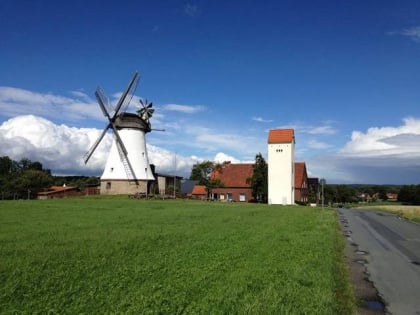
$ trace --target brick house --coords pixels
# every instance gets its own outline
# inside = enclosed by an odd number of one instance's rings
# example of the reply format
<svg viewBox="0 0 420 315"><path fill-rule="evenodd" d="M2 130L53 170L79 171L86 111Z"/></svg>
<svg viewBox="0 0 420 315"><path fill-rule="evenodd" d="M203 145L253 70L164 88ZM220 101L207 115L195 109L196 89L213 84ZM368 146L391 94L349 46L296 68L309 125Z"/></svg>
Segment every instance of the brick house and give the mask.
<svg viewBox="0 0 420 315"><path fill-rule="evenodd" d="M227 201L248 202L252 200L252 189L247 180L252 177L253 171L253 164L245 163L237 164L233 164L229 162L224 162L220 168L216 168L211 175L211 179L217 179L221 181L224 187L219 188L212 188L211 195L212 199L223 201Z"/></svg>
<svg viewBox="0 0 420 315"><path fill-rule="evenodd" d="M295 162L295 179L294 183L295 187L295 202L300 202L307 203L308 201L308 179L305 162Z"/></svg>

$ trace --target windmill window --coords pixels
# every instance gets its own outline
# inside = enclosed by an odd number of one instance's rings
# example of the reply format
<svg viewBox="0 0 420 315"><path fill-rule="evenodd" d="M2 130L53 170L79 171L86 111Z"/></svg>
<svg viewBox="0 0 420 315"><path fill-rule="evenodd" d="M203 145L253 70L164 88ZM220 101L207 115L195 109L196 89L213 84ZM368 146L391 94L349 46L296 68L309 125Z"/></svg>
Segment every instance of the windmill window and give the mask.
<svg viewBox="0 0 420 315"><path fill-rule="evenodd" d="M114 168L112 167L111 166L110 171L113 172Z"/></svg>
<svg viewBox="0 0 420 315"><path fill-rule="evenodd" d="M107 182L106 185L106 189L111 189L111 182Z"/></svg>

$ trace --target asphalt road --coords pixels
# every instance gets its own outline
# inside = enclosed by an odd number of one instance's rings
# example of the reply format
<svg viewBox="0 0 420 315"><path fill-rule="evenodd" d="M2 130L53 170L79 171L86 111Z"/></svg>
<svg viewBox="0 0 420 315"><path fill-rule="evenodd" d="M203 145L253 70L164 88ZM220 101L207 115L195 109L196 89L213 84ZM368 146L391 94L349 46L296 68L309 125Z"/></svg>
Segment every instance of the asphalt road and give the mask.
<svg viewBox="0 0 420 315"><path fill-rule="evenodd" d="M386 305L386 311L392 314L400 315L420 314L420 225L402 219L395 215L378 211L355 209L339 209L340 216L346 218L346 231L350 241L356 244L362 258L367 260L366 267L370 278Z"/></svg>

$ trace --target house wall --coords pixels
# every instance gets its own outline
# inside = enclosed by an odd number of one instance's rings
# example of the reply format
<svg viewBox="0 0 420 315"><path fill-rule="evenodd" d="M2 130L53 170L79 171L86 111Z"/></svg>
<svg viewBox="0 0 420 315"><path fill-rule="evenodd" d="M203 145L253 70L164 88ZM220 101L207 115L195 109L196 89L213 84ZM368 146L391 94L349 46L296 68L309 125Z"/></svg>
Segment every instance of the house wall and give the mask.
<svg viewBox="0 0 420 315"><path fill-rule="evenodd" d="M84 192L85 195L95 195L100 194L100 187L96 186L91 186L93 187L85 187Z"/></svg>
<svg viewBox="0 0 420 315"><path fill-rule="evenodd" d="M302 202L308 202L308 197L309 193L308 188L308 180L306 170L305 168L303 175L302 183L301 187L295 187L295 201Z"/></svg>
<svg viewBox="0 0 420 315"><path fill-rule="evenodd" d="M146 187L147 181L143 181L139 180L137 185L134 181L122 180L111 180L113 179L108 180L104 179L104 180L101 179L100 189L100 193L104 195L130 194L142 193L146 193Z"/></svg>
<svg viewBox="0 0 420 315"><path fill-rule="evenodd" d="M82 193L76 189L74 190L61 191L53 192L49 192L46 194L38 194L37 199L50 199L63 198L81 196L82 194Z"/></svg>
<svg viewBox="0 0 420 315"><path fill-rule="evenodd" d="M295 188L295 201L298 202L308 202L308 189L306 188Z"/></svg>
<svg viewBox="0 0 420 315"><path fill-rule="evenodd" d="M294 204L294 142L289 143L268 143L268 204L280 204L287 205Z"/></svg>
<svg viewBox="0 0 420 315"><path fill-rule="evenodd" d="M250 188L216 188L212 189L212 191L213 195L217 193L217 200L224 201L246 202L248 202L252 200L252 189ZM232 199L228 201L228 195L229 193ZM244 198L246 199L242 200L241 199L241 194Z"/></svg>
<svg viewBox="0 0 420 315"><path fill-rule="evenodd" d="M164 195L166 194L166 187L167 189L166 181L166 177L161 176L157 176L158 180L158 184L159 194Z"/></svg>

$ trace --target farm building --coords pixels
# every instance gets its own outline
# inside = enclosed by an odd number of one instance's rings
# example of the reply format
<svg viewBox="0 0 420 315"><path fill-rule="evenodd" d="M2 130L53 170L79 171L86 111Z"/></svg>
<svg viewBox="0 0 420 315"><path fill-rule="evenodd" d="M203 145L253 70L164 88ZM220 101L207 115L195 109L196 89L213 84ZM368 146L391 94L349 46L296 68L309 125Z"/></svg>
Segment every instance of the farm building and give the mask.
<svg viewBox="0 0 420 315"><path fill-rule="evenodd" d="M294 163L295 177L294 183L295 197L295 202L301 202L305 203L308 202L308 192L309 194L308 187L308 180L305 162L296 162Z"/></svg>
<svg viewBox="0 0 420 315"><path fill-rule="evenodd" d="M174 193L174 188L175 186L175 191L178 195L180 191L181 179L183 178L179 176L169 175L165 174L155 173L154 176L156 180L150 183L155 187L157 183L157 189L149 188L151 194L153 192L160 194L158 195L173 195Z"/></svg>
<svg viewBox="0 0 420 315"><path fill-rule="evenodd" d="M65 185L61 186L54 186L50 187L47 191L39 192L37 195L37 199L47 199L62 198L79 196L83 194L79 189L78 187L68 186Z"/></svg>
<svg viewBox="0 0 420 315"><path fill-rule="evenodd" d="M315 204L319 204L321 196L320 195L320 189L319 178L308 178L308 190L311 191L312 191L315 203Z"/></svg>
<svg viewBox="0 0 420 315"><path fill-rule="evenodd" d="M191 194L192 198L196 199L200 199L203 200L207 199L207 190L206 186L202 185L195 185Z"/></svg>
<svg viewBox="0 0 420 315"><path fill-rule="evenodd" d="M213 199L224 201L239 201L243 202L252 200L252 189L249 183L248 179L252 177L253 171L253 164L233 164L229 162L224 162L220 168L216 168L213 172L211 176L212 180L220 180L224 187L220 188L216 188L212 189L211 194Z"/></svg>

